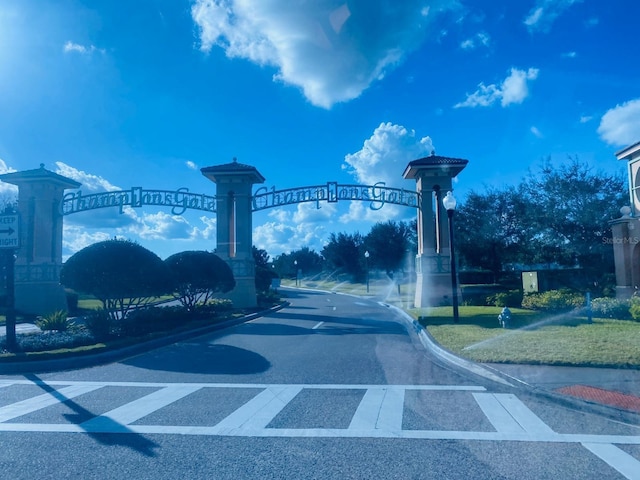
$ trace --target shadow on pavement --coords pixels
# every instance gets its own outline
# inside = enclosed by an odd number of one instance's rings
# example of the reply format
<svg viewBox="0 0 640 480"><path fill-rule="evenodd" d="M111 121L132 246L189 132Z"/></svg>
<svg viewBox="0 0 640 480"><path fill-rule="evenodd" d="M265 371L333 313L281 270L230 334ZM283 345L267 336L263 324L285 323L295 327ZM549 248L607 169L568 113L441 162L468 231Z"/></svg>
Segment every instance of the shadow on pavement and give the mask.
<svg viewBox="0 0 640 480"><path fill-rule="evenodd" d="M120 363L146 369L189 373L208 374L251 374L265 372L271 367L270 362L264 357L252 351L228 345L190 342L176 344L170 347L172 351L170 356L161 351L153 352L125 360Z"/></svg>

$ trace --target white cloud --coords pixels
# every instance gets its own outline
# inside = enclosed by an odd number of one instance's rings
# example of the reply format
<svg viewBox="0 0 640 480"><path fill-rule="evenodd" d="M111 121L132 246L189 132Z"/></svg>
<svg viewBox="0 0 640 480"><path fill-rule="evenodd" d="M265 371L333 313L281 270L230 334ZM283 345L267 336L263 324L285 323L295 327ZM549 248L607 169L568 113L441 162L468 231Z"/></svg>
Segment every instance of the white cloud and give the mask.
<svg viewBox="0 0 640 480"><path fill-rule="evenodd" d="M455 105L454 108L469 107L490 106L499 100L503 107L513 104L518 104L523 102L529 95L528 82L534 80L538 77L539 70L535 68L530 68L526 71L512 68L508 77L504 79L500 86L493 84L487 86L482 83L479 84L478 89L472 94L467 94L466 100Z"/></svg>
<svg viewBox="0 0 640 480"><path fill-rule="evenodd" d="M584 115L582 116L581 116L579 120L581 124L582 123L587 123L593 119L593 117L592 116Z"/></svg>
<svg viewBox="0 0 640 480"><path fill-rule="evenodd" d="M105 50L98 48L93 45L87 46L69 41L67 41L63 47L63 52L68 53L73 52L81 54L90 54L96 52L105 53Z"/></svg>
<svg viewBox="0 0 640 480"><path fill-rule="evenodd" d="M198 168L197 164L192 161L186 161L185 163L188 168L193 170L197 170Z"/></svg>
<svg viewBox="0 0 640 480"><path fill-rule="evenodd" d="M539 138L543 138L543 134L542 133L536 126L532 126L530 129L531 133L535 136Z"/></svg>
<svg viewBox="0 0 640 480"><path fill-rule="evenodd" d="M562 54L562 57L567 58L576 58L577 56L577 52L573 51L571 51Z"/></svg>
<svg viewBox="0 0 640 480"><path fill-rule="evenodd" d="M480 32L476 34L476 35L461 42L460 47L464 50L473 50L481 46L488 47L490 43L490 36L485 32Z"/></svg>
<svg viewBox="0 0 640 480"><path fill-rule="evenodd" d="M18 191L18 187L14 185L0 181L0 205L5 202L9 202L17 198ZM7 166L5 162L0 158L0 174L15 172L16 170Z"/></svg>
<svg viewBox="0 0 640 480"><path fill-rule="evenodd" d="M387 187L393 187L409 189L415 188L402 177L402 173L410 161L429 155L434 149L431 138L427 136L421 138L417 136L414 130L409 130L402 126L389 123L382 123L376 128L371 137L364 142L362 149L355 153L346 155L342 168L347 170L360 184L371 185L380 182L385 182Z"/></svg>
<svg viewBox="0 0 640 480"><path fill-rule="evenodd" d="M183 216L170 215L162 211L152 214L144 213L135 227L128 229L129 232L134 233L144 239L188 239L193 237L193 229L187 220Z"/></svg>
<svg viewBox="0 0 640 480"><path fill-rule="evenodd" d="M626 146L640 141L640 97L617 106L607 111L603 116L597 131L601 137L606 143L616 146Z"/></svg>
<svg viewBox="0 0 640 480"><path fill-rule="evenodd" d="M320 251L324 245L328 236L326 224L301 223L297 224L290 224L271 222L267 222L254 228L253 237L253 242L256 247L267 251L271 256L275 256L293 251L306 246L315 251Z"/></svg>
<svg viewBox="0 0 640 480"><path fill-rule="evenodd" d="M70 166L62 162L59 161L55 162L56 168L55 173L72 179L82 184L81 188L90 192L97 192L121 190L121 188L114 185L104 178L97 175L87 173Z"/></svg>
<svg viewBox="0 0 640 480"><path fill-rule="evenodd" d="M535 5L529 12L523 22L527 27L530 32L539 31L546 33L550 31L551 27L560 15L573 5L581 2L583 0L537 0Z"/></svg>
<svg viewBox="0 0 640 480"><path fill-rule="evenodd" d="M336 210L335 204L330 204L326 202L321 202L317 205L321 207L319 209L315 203L302 203L297 205L297 208L292 217L293 222L298 223L309 223L326 222L331 220L335 216Z"/></svg>
<svg viewBox="0 0 640 480"><path fill-rule="evenodd" d="M372 83L384 77L386 73L402 62L406 55L418 47L427 33L427 26L434 19L433 9L429 9L424 0L409 0L394 3L382 2L338 3L334 0L325 0L292 2L288 0L195 0L191 10L192 18L198 28L200 49L207 53L214 47L222 48L228 57L246 59L259 65L276 67L277 72L273 79L301 88L306 98L314 105L329 108L335 103L348 101L358 97ZM437 13L458 7L458 0L440 0Z"/></svg>
<svg viewBox="0 0 640 480"><path fill-rule="evenodd" d="M71 253L72 254L94 243L107 240L115 237L108 233L100 231L90 232L84 226L72 225L65 223L63 227L63 249Z"/></svg>

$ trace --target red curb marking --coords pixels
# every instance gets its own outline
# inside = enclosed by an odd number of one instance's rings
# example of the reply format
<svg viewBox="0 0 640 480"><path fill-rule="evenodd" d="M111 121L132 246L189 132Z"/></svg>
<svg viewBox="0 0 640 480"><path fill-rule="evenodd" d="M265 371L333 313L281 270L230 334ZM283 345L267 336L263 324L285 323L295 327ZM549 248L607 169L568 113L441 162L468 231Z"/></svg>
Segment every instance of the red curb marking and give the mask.
<svg viewBox="0 0 640 480"><path fill-rule="evenodd" d="M640 397L635 396L588 386L578 385L566 387L557 390L558 392L587 400L595 401L595 402L612 406L640 413Z"/></svg>

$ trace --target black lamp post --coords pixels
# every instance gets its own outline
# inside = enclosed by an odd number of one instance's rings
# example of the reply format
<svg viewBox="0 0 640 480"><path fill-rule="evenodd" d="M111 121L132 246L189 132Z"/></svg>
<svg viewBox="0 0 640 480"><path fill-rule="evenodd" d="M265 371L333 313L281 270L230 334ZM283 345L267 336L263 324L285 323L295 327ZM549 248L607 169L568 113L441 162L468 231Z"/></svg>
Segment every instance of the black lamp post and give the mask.
<svg viewBox="0 0 640 480"><path fill-rule="evenodd" d="M448 215L450 259L450 265L452 288L453 323L458 323L459 317L457 287L457 276L455 254L454 241L453 218L457 201L450 190L442 201Z"/></svg>
<svg viewBox="0 0 640 480"><path fill-rule="evenodd" d="M365 258L366 272L366 292L369 293L369 273L368 260L370 255L367 249L364 254Z"/></svg>

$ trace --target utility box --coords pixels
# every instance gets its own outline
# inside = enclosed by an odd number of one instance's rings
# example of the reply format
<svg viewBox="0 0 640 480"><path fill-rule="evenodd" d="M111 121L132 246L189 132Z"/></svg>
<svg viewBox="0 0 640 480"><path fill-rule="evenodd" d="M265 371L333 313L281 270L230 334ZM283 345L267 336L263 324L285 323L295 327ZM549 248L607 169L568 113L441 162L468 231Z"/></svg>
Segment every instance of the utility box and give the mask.
<svg viewBox="0 0 640 480"><path fill-rule="evenodd" d="M531 293L535 293L539 292L538 273L534 271L532 272L522 272L522 284L524 294Z"/></svg>

